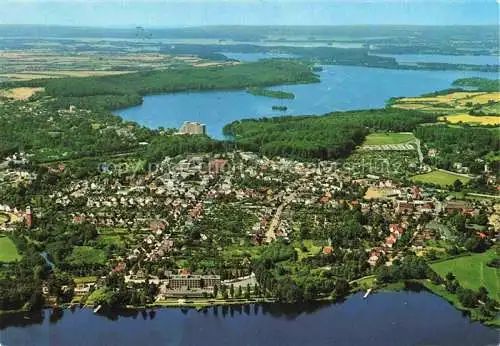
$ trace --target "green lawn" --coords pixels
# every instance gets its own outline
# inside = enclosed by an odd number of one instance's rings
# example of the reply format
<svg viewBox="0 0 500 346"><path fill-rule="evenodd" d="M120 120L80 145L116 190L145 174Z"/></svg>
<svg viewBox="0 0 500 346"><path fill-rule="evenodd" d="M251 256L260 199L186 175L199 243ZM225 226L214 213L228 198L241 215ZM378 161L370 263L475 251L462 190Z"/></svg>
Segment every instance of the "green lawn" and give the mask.
<svg viewBox="0 0 500 346"><path fill-rule="evenodd" d="M107 261L106 254L101 250L86 246L75 246L69 258L69 262L70 262L76 265L85 264L105 264Z"/></svg>
<svg viewBox="0 0 500 346"><path fill-rule="evenodd" d="M87 305L91 306L97 303L109 302L111 298L112 292L107 290L104 288L98 288L90 294L86 301Z"/></svg>
<svg viewBox="0 0 500 346"><path fill-rule="evenodd" d="M295 244L295 249L297 252L299 261L306 257L318 255L321 251L322 247L314 244L313 240L308 239L304 239L302 243L308 251L302 251L300 242L297 242L297 244Z"/></svg>
<svg viewBox="0 0 500 346"><path fill-rule="evenodd" d="M0 236L0 262L11 262L19 260L21 257L17 250L15 245L11 239L5 236Z"/></svg>
<svg viewBox="0 0 500 346"><path fill-rule="evenodd" d="M73 279L76 284L79 284L92 283L97 281L97 277L95 276L88 276L86 277L74 277Z"/></svg>
<svg viewBox="0 0 500 346"><path fill-rule="evenodd" d="M102 228L98 230L99 235L97 241L99 244L104 246L113 244L119 248L124 248L127 242L133 240L133 235L125 229L119 228Z"/></svg>
<svg viewBox="0 0 500 346"><path fill-rule="evenodd" d="M463 287L477 291L481 285L482 286L486 287L491 297L500 302L500 270L487 266L487 263L492 259L498 255L495 249L491 249L486 252L481 254L474 254L470 256L461 257L441 262L431 264L431 266L438 274L444 278L448 272L452 272Z"/></svg>
<svg viewBox="0 0 500 346"><path fill-rule="evenodd" d="M376 133L372 133L366 136L365 140L364 145L375 145L394 144L398 144L405 143L414 139L416 139L412 133L392 133L378 132Z"/></svg>
<svg viewBox="0 0 500 346"><path fill-rule="evenodd" d="M441 171L433 171L431 172L411 177L411 181L412 180L416 182L437 184L443 186L447 186L452 185L458 179L464 184L468 183L470 179L469 178Z"/></svg>
<svg viewBox="0 0 500 346"><path fill-rule="evenodd" d="M125 245L124 237L120 235L99 235L97 239L98 243L100 244L107 245L114 244L115 246L122 247Z"/></svg>

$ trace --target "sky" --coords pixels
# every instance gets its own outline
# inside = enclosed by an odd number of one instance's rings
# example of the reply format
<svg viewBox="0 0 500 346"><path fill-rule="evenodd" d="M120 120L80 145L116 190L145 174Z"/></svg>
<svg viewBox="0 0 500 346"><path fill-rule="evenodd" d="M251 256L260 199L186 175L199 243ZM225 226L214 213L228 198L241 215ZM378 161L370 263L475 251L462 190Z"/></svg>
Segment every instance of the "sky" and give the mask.
<svg viewBox="0 0 500 346"><path fill-rule="evenodd" d="M468 25L499 24L499 0L0 0L0 24L30 24L117 27L143 26L148 27L178 27L208 25L332 25L379 24L447 25L460 24Z"/></svg>

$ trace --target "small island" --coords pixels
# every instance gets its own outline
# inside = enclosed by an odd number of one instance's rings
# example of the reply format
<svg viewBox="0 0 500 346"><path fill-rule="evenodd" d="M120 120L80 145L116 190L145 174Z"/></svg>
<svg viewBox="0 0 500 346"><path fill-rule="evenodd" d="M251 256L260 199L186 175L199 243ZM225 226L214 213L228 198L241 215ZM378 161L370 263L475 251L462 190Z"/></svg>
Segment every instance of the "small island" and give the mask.
<svg viewBox="0 0 500 346"><path fill-rule="evenodd" d="M247 89L247 92L253 95L258 96L262 96L275 98L280 99L294 99L295 95L292 93L288 92L271 90L260 87L252 87Z"/></svg>
<svg viewBox="0 0 500 346"><path fill-rule="evenodd" d="M288 109L287 106L283 106L273 105L272 108L272 110L277 110L285 112Z"/></svg>

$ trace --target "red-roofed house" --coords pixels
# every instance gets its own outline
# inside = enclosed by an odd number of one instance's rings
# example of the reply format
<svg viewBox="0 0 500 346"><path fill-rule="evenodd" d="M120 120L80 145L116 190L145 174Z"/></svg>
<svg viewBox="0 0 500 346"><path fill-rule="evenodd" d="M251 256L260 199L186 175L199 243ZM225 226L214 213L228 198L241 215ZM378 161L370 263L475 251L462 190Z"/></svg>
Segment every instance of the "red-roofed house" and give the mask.
<svg viewBox="0 0 500 346"><path fill-rule="evenodd" d="M487 235L485 233L481 232L476 232L476 234L479 238L483 239L487 238Z"/></svg>
<svg viewBox="0 0 500 346"><path fill-rule="evenodd" d="M126 264L124 262L120 262L115 266L116 267L112 269L112 272L116 273L117 272L121 272L126 269Z"/></svg>
<svg viewBox="0 0 500 346"><path fill-rule="evenodd" d="M391 224L390 227L390 231L395 237L400 238L404 232L404 228L396 224Z"/></svg>
<svg viewBox="0 0 500 346"><path fill-rule="evenodd" d="M328 255L329 255L333 253L333 248L329 246L327 246L323 248L323 254Z"/></svg>
<svg viewBox="0 0 500 346"><path fill-rule="evenodd" d="M73 217L73 222L76 223L82 223L84 220L85 219L84 216L78 215Z"/></svg>
<svg viewBox="0 0 500 346"><path fill-rule="evenodd" d="M390 248L395 244L397 240L395 236L394 235L390 235L390 236L386 238L386 240L385 245Z"/></svg>

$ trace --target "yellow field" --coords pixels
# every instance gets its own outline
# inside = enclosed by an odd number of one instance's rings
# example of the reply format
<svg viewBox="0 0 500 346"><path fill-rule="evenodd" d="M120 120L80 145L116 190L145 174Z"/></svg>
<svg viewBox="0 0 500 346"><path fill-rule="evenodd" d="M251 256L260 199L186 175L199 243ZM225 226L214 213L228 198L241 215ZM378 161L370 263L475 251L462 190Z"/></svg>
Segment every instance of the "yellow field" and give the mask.
<svg viewBox="0 0 500 346"><path fill-rule="evenodd" d="M451 112L449 111L455 111L459 110L462 111L466 111L467 109L463 107L446 108L437 106L433 104L427 103L397 103L399 104L395 104L391 107L396 108L408 110L419 110L425 112L431 112L441 114L447 114Z"/></svg>
<svg viewBox="0 0 500 346"><path fill-rule="evenodd" d="M432 97L418 97L404 98L397 101L402 102L409 103L413 102L422 103L448 103L453 102L459 100L467 99L477 97L484 97L482 96L491 94L492 93L476 92L457 92L449 94Z"/></svg>
<svg viewBox="0 0 500 346"><path fill-rule="evenodd" d="M4 78L8 80L25 81L29 80L47 78L77 77L102 76L112 75L116 75L134 72L135 71L90 71L86 70L78 71L79 70L72 71L68 71L60 70L58 71L42 71L34 73L16 73L0 74L0 79Z"/></svg>
<svg viewBox="0 0 500 346"><path fill-rule="evenodd" d="M464 103L471 102L474 104L485 104L489 102L491 100L495 102L500 102L500 92L491 92L489 93L478 94L475 96L471 97L464 100L460 100L459 104L460 103Z"/></svg>
<svg viewBox="0 0 500 346"><path fill-rule="evenodd" d="M415 97L403 98L396 101L395 106L400 108L404 105L412 104L424 106L424 105L433 107L436 104L443 104L443 103L456 106L463 106L470 102L473 104L485 104L492 100L496 102L500 102L500 92L456 92L450 94L437 96L433 97Z"/></svg>
<svg viewBox="0 0 500 346"><path fill-rule="evenodd" d="M405 102L403 103L399 103L394 105L393 107L410 110L416 110L418 109L423 110L431 108L434 109L433 107L429 107L429 105L427 104L413 103Z"/></svg>
<svg viewBox="0 0 500 346"><path fill-rule="evenodd" d="M478 125L496 125L500 124L500 114L497 115L500 98L500 92L455 92L450 94L433 97L421 97L403 98L396 101L391 107L412 110L418 110L424 112L429 112L439 115L443 115L438 119L442 121L446 119L450 123L455 124L460 122ZM481 112L489 115L481 116L475 116L467 114L473 110L477 111L478 107ZM489 105L490 100L496 103Z"/></svg>
<svg viewBox="0 0 500 346"><path fill-rule="evenodd" d="M38 92L43 90L43 88L38 88L18 87L20 88L16 88L4 90L0 90L0 96L2 96L13 99L18 100L26 100L30 98L35 92Z"/></svg>
<svg viewBox="0 0 500 346"><path fill-rule="evenodd" d="M76 70L72 71L58 70L60 71L46 71L45 73L50 75L61 76L79 77L100 76L115 75L119 75L134 72L136 71L92 71L84 70L80 71Z"/></svg>
<svg viewBox="0 0 500 346"><path fill-rule="evenodd" d="M484 125L495 125L500 124L500 116L472 116L468 114L458 114L454 115L450 115L445 117L440 117L439 120L444 120L444 118L451 123L457 123L461 122L466 123L470 123Z"/></svg>

